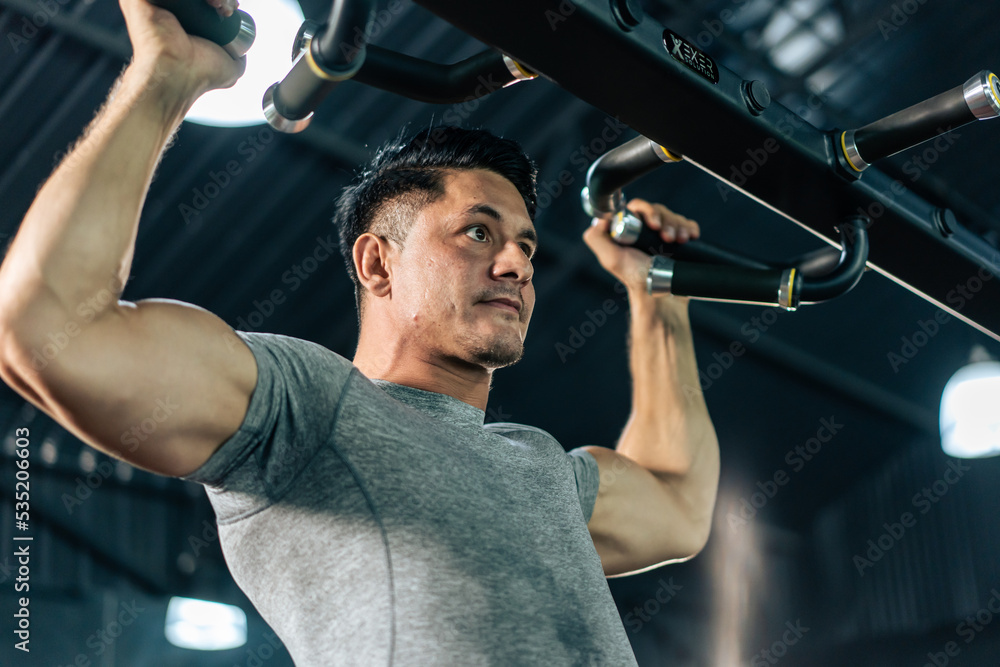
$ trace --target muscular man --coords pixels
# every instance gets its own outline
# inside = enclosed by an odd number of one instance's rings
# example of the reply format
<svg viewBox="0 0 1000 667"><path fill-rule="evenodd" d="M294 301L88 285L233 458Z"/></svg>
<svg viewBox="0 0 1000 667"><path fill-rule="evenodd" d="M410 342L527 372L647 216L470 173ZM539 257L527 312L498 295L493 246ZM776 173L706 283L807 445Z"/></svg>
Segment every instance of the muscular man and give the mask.
<svg viewBox="0 0 1000 667"><path fill-rule="evenodd" d="M437 127L384 150L342 198L335 215L359 308L360 338L353 362L316 344L276 334L237 332L205 309L168 299L109 300L102 309L78 308L112 283L119 295L129 273L141 207L160 156L190 105L204 91L233 84L244 68L213 44L186 35L169 13L141 0L121 0L135 55L96 120L38 193L0 269L0 377L89 445L143 469L204 483L216 511L222 546L234 578L286 644L297 665L635 664L605 577L642 570L698 553L708 539L719 471L717 439L700 392L685 299L645 293L649 256L610 241L607 220L598 220L582 236L603 267L625 286L629 300L633 410L615 449L587 446L567 452L550 434L528 425L483 423L493 370L518 361L535 303L531 257L536 252L534 167L515 143L481 131ZM698 236L698 226L660 206L634 199L630 207L668 240ZM125 436L165 398L180 407L141 444ZM44 365L33 354L51 332L72 330L71 343Z"/></svg>

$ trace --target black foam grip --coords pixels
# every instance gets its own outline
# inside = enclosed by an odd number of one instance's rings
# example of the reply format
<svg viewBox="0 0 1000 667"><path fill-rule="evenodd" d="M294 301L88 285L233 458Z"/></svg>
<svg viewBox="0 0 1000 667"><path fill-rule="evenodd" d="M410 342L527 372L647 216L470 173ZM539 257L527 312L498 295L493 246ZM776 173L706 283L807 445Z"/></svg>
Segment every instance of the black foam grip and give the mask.
<svg viewBox="0 0 1000 667"><path fill-rule="evenodd" d="M697 240L690 240L684 243L676 243L664 241L658 231L652 229L644 224L639 236L635 243L629 245L651 255L665 255L677 260L733 266L742 266L746 268L761 269L770 268L767 264L734 251Z"/></svg>
<svg viewBox="0 0 1000 667"><path fill-rule="evenodd" d="M678 261L674 265L671 293L682 296L777 304L783 270L778 269L766 270L704 264Z"/></svg>
<svg viewBox="0 0 1000 667"><path fill-rule="evenodd" d="M960 86L855 130L855 142L858 152L868 164L907 149L956 128L976 120L964 97L964 86Z"/></svg>
<svg viewBox="0 0 1000 667"><path fill-rule="evenodd" d="M651 255L660 255L658 254L673 256L679 244L668 243L660 236L659 232L643 224L642 229L636 242L629 245Z"/></svg>
<svg viewBox="0 0 1000 667"><path fill-rule="evenodd" d="M221 46L229 44L237 37L242 23L242 12L238 10L228 17L223 17L218 14L217 10L209 5L203 0L149 0L152 4L168 10L175 15L181 25L188 34L207 39Z"/></svg>

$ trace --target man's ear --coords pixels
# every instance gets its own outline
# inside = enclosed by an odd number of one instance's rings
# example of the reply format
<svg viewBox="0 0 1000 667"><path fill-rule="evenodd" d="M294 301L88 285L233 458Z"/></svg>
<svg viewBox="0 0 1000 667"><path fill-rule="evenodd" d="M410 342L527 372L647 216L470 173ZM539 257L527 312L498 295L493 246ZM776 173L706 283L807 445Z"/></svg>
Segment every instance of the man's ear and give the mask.
<svg viewBox="0 0 1000 667"><path fill-rule="evenodd" d="M390 242L370 232L366 232L358 237L353 247L353 260L360 283L374 296L379 297L385 296L391 292L391 266L389 254L393 249Z"/></svg>

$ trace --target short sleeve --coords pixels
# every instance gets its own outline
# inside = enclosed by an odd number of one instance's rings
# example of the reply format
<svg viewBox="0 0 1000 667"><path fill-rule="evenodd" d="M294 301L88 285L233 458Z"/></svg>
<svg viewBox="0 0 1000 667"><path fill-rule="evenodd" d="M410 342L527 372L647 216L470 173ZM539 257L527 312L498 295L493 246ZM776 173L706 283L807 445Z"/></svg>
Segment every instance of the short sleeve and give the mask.
<svg viewBox="0 0 1000 667"><path fill-rule="evenodd" d="M205 485L211 492L234 491L268 504L284 492L330 435L335 422L341 396L355 367L349 360L316 343L278 334L236 331L252 352L257 364L257 381L243 421L237 431L224 442L202 466L183 478Z"/></svg>
<svg viewBox="0 0 1000 667"><path fill-rule="evenodd" d="M595 505L599 488L600 476L597 462L593 455L582 448L575 448L568 453L573 469L579 499L585 522L589 522Z"/></svg>

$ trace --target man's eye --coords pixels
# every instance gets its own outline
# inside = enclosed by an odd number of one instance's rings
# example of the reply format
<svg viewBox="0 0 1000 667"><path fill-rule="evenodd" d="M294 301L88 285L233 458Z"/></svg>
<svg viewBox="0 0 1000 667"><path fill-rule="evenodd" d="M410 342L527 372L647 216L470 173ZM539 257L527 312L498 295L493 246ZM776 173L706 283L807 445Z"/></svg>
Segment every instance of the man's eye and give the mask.
<svg viewBox="0 0 1000 667"><path fill-rule="evenodd" d="M530 245L526 244L520 244L520 245L524 252L526 256L530 259L532 256L532 249Z"/></svg>
<svg viewBox="0 0 1000 667"><path fill-rule="evenodd" d="M485 229L482 225L477 225L468 229L466 233L467 235L471 232L476 241L484 241L488 240L488 235Z"/></svg>

